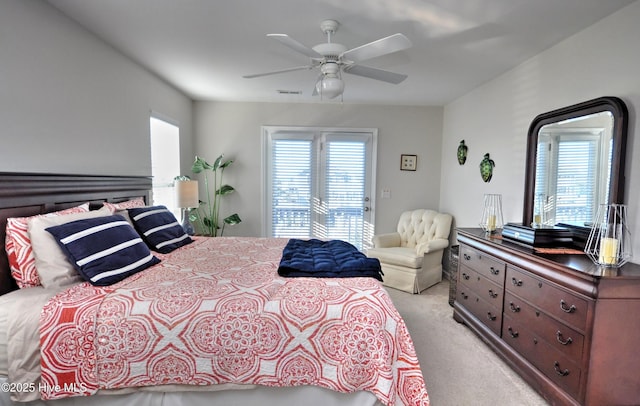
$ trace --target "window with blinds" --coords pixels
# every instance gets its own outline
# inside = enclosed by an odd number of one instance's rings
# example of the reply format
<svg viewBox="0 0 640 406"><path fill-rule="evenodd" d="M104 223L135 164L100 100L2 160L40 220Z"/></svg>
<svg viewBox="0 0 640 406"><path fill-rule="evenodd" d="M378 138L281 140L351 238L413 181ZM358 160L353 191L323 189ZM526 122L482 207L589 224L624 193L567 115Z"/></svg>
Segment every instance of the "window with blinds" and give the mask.
<svg viewBox="0 0 640 406"><path fill-rule="evenodd" d="M594 215L593 210L596 201L597 185L597 143L593 140L561 140L558 144L556 202L556 222L588 222L592 220Z"/></svg>
<svg viewBox="0 0 640 406"><path fill-rule="evenodd" d="M549 174L553 170L550 167L550 157L551 145L548 139L548 137L540 136L537 148L535 193L534 208L534 223L539 224L549 224L549 208L547 204L548 198L550 194L548 189L550 185Z"/></svg>
<svg viewBox="0 0 640 406"><path fill-rule="evenodd" d="M325 148L326 160L326 171L325 175L326 185L325 203L327 214L325 225L327 232L327 238L356 242L356 246L361 245L363 228L363 211L365 206L366 156L366 145L362 142L330 140L326 144Z"/></svg>
<svg viewBox="0 0 640 406"><path fill-rule="evenodd" d="M150 134L152 177L152 203L155 205L165 205L177 218L181 217L180 210L176 205L173 181L174 177L180 175L180 148L179 127L162 119L152 116L150 118Z"/></svg>
<svg viewBox="0 0 640 406"><path fill-rule="evenodd" d="M271 220L273 237L306 238L311 237L311 186L311 177L313 161L312 152L313 143L309 140L283 139L276 139L272 141L271 156L271 194L272 216Z"/></svg>

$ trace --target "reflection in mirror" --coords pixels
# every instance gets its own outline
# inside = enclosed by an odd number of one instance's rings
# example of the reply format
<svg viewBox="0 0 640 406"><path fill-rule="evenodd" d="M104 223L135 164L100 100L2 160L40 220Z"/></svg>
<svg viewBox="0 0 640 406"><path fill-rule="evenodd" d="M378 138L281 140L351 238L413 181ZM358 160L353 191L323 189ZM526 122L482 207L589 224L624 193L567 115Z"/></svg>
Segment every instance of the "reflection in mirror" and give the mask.
<svg viewBox="0 0 640 406"><path fill-rule="evenodd" d="M541 126L538 135L533 226L554 225L560 223L582 226L590 226L600 203L608 201L612 154L613 115L610 111L606 111Z"/></svg>
<svg viewBox="0 0 640 406"><path fill-rule="evenodd" d="M553 226L559 224L575 227L589 227L597 213L597 207L603 203L623 203L625 149L628 115L625 103L617 97L603 97L541 114L534 119L529 129L523 217L523 225L538 227Z"/></svg>

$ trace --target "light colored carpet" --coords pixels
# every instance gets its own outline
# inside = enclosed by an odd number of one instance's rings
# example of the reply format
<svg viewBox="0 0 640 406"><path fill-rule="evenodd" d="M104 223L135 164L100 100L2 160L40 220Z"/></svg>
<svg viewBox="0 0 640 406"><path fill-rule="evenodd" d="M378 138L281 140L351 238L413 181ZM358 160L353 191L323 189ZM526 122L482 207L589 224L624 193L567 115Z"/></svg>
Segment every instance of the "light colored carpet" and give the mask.
<svg viewBox="0 0 640 406"><path fill-rule="evenodd" d="M396 307L404 319L414 342L430 398L432 406L545 406L549 404L542 398L468 328L453 319L453 308L448 304L449 284L448 279L424 291L418 296L390 288L387 289Z"/></svg>

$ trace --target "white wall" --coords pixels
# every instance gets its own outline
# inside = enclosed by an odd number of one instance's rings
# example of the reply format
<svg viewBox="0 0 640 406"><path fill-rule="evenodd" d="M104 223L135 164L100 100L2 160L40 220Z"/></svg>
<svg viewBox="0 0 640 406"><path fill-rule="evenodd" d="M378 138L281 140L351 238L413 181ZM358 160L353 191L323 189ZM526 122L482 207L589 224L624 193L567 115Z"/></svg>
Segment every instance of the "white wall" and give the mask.
<svg viewBox="0 0 640 406"><path fill-rule="evenodd" d="M104 43L46 3L38 0L1 0L0 5L0 171L36 172L117 175L151 175L149 128L149 117L152 110L180 122L184 167L190 168L192 157L192 135L191 100Z"/></svg>
<svg viewBox="0 0 640 406"><path fill-rule="evenodd" d="M640 216L637 203L640 197L640 176L638 169L639 161L630 158L640 156L640 144L635 139L640 130L640 125L636 119L640 101L640 54L638 44L640 37L640 1L630 5L446 106L444 110L442 154L443 155L440 206L454 214L458 227L477 227L481 214L483 193L502 193L505 221L520 222L522 217L525 169L526 140L529 123L540 113L602 96L618 96L624 100L629 110L630 118L627 146L625 203L629 204L629 216L635 243L636 262L640 261ZM478 165L485 152L489 152L496 163L493 180L485 184L480 177ZM469 149L469 157L466 165L460 167L454 157L460 139L465 139Z"/></svg>
<svg viewBox="0 0 640 406"><path fill-rule="evenodd" d="M322 104L210 102L196 102L194 113L194 125L197 136L195 152L211 162L222 153L236 161L225 172L225 182L235 187L237 192L225 198L221 214L238 213L243 220L241 224L225 229L225 235L260 236L262 221L259 204L261 200L261 125L280 125L326 127L355 127L378 128L377 183L377 196L374 210L376 231L383 232L394 231L401 211L414 208L438 208L440 183L442 116L442 107L424 107ZM400 155L404 153L418 155L417 171L400 171ZM391 190L391 199L381 199L380 194L383 187Z"/></svg>

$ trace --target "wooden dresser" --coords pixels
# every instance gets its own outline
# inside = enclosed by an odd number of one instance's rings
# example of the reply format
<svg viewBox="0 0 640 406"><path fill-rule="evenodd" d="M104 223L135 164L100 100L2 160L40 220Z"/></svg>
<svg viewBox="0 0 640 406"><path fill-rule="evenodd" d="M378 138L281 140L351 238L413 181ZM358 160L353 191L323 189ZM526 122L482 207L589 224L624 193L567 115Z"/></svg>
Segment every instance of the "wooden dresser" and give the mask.
<svg viewBox="0 0 640 406"><path fill-rule="evenodd" d="M501 356L534 388L553 405L582 405L603 406L640 405L640 265L628 264L619 269L597 267L583 254L542 254L529 247L511 242L498 236L488 236L480 229L458 229L459 263L454 319L467 325Z"/></svg>

